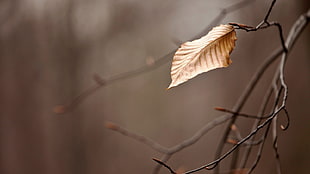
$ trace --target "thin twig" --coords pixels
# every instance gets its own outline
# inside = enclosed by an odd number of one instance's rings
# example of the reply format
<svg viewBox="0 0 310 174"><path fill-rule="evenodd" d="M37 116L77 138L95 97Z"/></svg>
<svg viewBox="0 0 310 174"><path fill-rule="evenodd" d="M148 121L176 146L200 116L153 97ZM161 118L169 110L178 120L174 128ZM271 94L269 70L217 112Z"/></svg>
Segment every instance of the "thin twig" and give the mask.
<svg viewBox="0 0 310 174"><path fill-rule="evenodd" d="M234 107L233 111L237 113L239 113L250 96L256 85L269 66L274 62L283 51L281 48L278 48L268 57L258 69L252 77L246 88L242 94L239 98ZM230 126L235 123L236 115L234 114L231 116L233 117L229 123L228 125L229 125L226 129L219 145L216 152L215 157L216 158L218 158L219 157L221 153L227 138L230 132ZM219 172L217 171L215 170L215 172Z"/></svg>
<svg viewBox="0 0 310 174"><path fill-rule="evenodd" d="M208 123L194 134L194 135L178 144L170 148L167 148L159 144L153 140L142 135L136 134L115 124L110 122L106 123L106 127L121 134L125 136L127 136L140 142L145 144L150 147L156 151L164 154L161 161L163 162L167 162L172 155L190 146L200 140L202 136L203 136L211 130L217 126L224 123L233 117L227 115L223 115L219 117ZM154 168L153 174L154 174L158 173L161 165L159 165Z"/></svg>
<svg viewBox="0 0 310 174"><path fill-rule="evenodd" d="M243 138L240 131L239 130L236 125L233 125L231 129L232 129L232 130L235 134L236 137L233 139L228 139L227 142L232 144L234 145L236 144L243 139ZM262 141L262 139L261 139L257 141L248 141L242 144L245 146L248 146L257 145L261 143Z"/></svg>
<svg viewBox="0 0 310 174"><path fill-rule="evenodd" d="M167 168L172 174L176 174L176 172L164 162L161 161L161 160L154 158L152 159L161 165Z"/></svg>
<svg viewBox="0 0 310 174"><path fill-rule="evenodd" d="M208 169L210 170L215 168L219 163L229 155L235 151L240 146L244 144L257 134L257 132L267 126L267 129L264 135L260 148L260 153L263 147L266 137L268 133L271 122L277 117L280 111L284 110L288 119L289 117L286 108L286 102L288 94L287 90L287 86L284 80L284 69L285 63L287 59L287 53L284 48L280 48L270 57L263 64L254 75L252 79L247 87L245 91L240 98L234 108L231 116L223 116L218 119L211 122L195 133L194 136L167 150L166 148L161 152L165 154L166 161L154 159L156 162L165 167L172 173L176 173L171 167L166 164L166 162L171 156L173 154L193 144L199 140L203 135L216 126L230 119L235 120L241 109L252 92L257 83L265 71L279 55L282 52L284 52L283 56L282 56L279 68L279 73L281 85L280 89L276 89L276 96L274 106L274 112L271 113L266 120L249 133L246 137L242 139L237 143L228 151L215 160L207 164L195 169L185 172L185 174L193 173L201 170ZM299 35L307 24L309 20L309 10L308 13L300 18L296 22L293 26L286 42L285 48L290 50L295 42ZM131 137L150 146L154 145L154 141L139 135L133 134L128 131L124 129L120 129L112 126L112 130L116 130L124 135ZM283 94L281 106L278 106L280 100L280 96ZM158 148L152 148L158 151ZM270 14L265 18L267 19ZM268 21L266 22L271 25ZM264 108L266 105L264 103ZM256 166L258 159L255 165ZM260 154L258 155L260 158Z"/></svg>
<svg viewBox="0 0 310 174"><path fill-rule="evenodd" d="M127 136L134 139L147 145L156 151L165 154L171 155L182 150L187 147L190 146L198 141L201 137L214 128L219 125L224 123L230 119L231 119L231 117L226 115L223 115L209 122L203 127L194 134L194 135L178 144L170 148L167 148L159 144L153 140L142 135L137 134L119 126L115 124L110 122L105 124L105 126L111 130L115 131L125 136Z"/></svg>
<svg viewBox="0 0 310 174"><path fill-rule="evenodd" d="M282 125L280 126L283 131L287 130L290 124L290 117L288 112L286 108L283 109L283 110L285 113L285 115L287 119L286 125L284 126Z"/></svg>
<svg viewBox="0 0 310 174"><path fill-rule="evenodd" d="M282 107L281 107L271 115L270 116L270 117L261 124L253 131L240 141L235 145L232 148L217 159L209 163L195 169L186 172L183 174L188 174L200 171L201 170L206 169L210 170L215 168L219 163L220 162L233 152L242 144L252 137L254 135L261 129L263 128L274 119L274 118L282 109Z"/></svg>
<svg viewBox="0 0 310 174"><path fill-rule="evenodd" d="M270 122L267 126L267 127L263 136L263 140L259 147L259 149L257 153L256 158L251 167L247 173L248 174L252 173L256 167L258 163L260 160L264 146L264 145L266 141L265 141L269 132L270 126L271 125Z"/></svg>
<svg viewBox="0 0 310 174"><path fill-rule="evenodd" d="M243 117L247 118L258 119L265 119L269 117L267 116L259 116L253 115L242 113L234 112L234 111L219 107L214 108L215 110L223 112L230 113L234 115Z"/></svg>
<svg viewBox="0 0 310 174"><path fill-rule="evenodd" d="M287 48L285 44L283 33L282 27L279 23L274 21L272 22L264 21L264 20L259 24L255 27L256 28L243 24L236 23L234 22L229 24L236 27L236 29L240 29L246 31L246 32L250 32L257 31L262 29L266 29L270 27L275 26L278 28L278 31L282 47L284 52L287 52ZM262 25L262 24L266 24L267 25Z"/></svg>
<svg viewBox="0 0 310 174"><path fill-rule="evenodd" d="M276 2L276 0L273 0L269 8L267 13L266 14L265 19L264 17L264 22L268 22L268 19L274 6Z"/></svg>
<svg viewBox="0 0 310 174"><path fill-rule="evenodd" d="M281 171L281 167L280 158L278 150L278 140L277 129L276 131L277 127L277 123L276 125L277 120L276 119L272 121L273 125L273 147L275 154L276 161L276 165L277 173L279 174L283 173Z"/></svg>
<svg viewBox="0 0 310 174"><path fill-rule="evenodd" d="M276 26L278 27L281 40L282 46L284 52L287 53L287 48L285 44L284 43L282 28L280 24L276 23L269 24L268 19L273 7L277 0L273 0L263 21L254 28L255 27L244 27L235 23L229 23L232 25L237 26L237 29L242 29L248 32L251 31L257 31L257 30L266 28L272 26ZM253 81L250 81L249 86L240 98L242 100L239 100L236 104L236 109L233 110L237 113L239 113L245 103L252 92L252 91L256 85L261 76L257 76L259 77ZM235 114L233 114L234 117L230 122L219 145L217 149L215 158L217 158L221 155L223 147L230 132L230 131L229 127L233 124L235 123L236 119L237 118ZM219 173L219 168L215 169L215 174ZM233 159L232 161L237 161L237 159ZM265 71L264 69L261 73L262 73L266 72ZM266 25L264 28L264 24Z"/></svg>
<svg viewBox="0 0 310 174"><path fill-rule="evenodd" d="M166 162L169 160L172 155L164 154L161 159L161 161L165 163ZM153 170L152 174L153 172L153 174L157 174L161 168L163 166L159 164L157 164Z"/></svg>
<svg viewBox="0 0 310 174"><path fill-rule="evenodd" d="M305 23L309 22L310 10L308 10L308 12L300 17L295 23L291 30L290 31L286 44L286 48L287 46L289 49L293 46L301 32L305 27L307 24ZM283 87L285 87L286 92L283 100L283 102L284 104L287 97L287 87L285 83L284 82L284 73L283 75L284 67L284 61L282 61L281 64L282 78L281 83ZM288 127L290 122L289 115L285 107L284 106L283 111L285 111L285 115L287 119L287 123L286 126L282 126L281 124L281 129L286 130ZM283 54L285 59L286 59L287 52L286 52ZM276 76L277 79L279 75L278 76L279 72ZM278 164L279 162L279 160L277 158ZM254 167L252 167L253 169L256 165L255 163ZM280 171L279 168L278 166L278 171ZM278 155L275 156L278 157ZM279 164L277 165L279 166Z"/></svg>
<svg viewBox="0 0 310 174"><path fill-rule="evenodd" d="M110 123L106 123L106 127L121 134L125 136L127 136L138 141L143 143L150 147L156 151L166 154L169 154L169 149L159 144L153 140L144 136L134 133L119 126L113 123L109 122Z"/></svg>
<svg viewBox="0 0 310 174"><path fill-rule="evenodd" d="M268 103L272 100L270 100L273 92L273 86L271 85L267 91L264 97L258 113L258 116L261 116L265 114L267 107ZM247 146L244 152L243 158L240 163L240 168L245 168L247 162L252 149L252 146ZM261 120L255 120L255 122L253 124L251 131L255 130L258 125L260 124ZM255 139L255 135L249 140L251 141ZM264 138L262 139L263 143L261 144L263 144L265 139ZM260 148L262 148L261 146Z"/></svg>

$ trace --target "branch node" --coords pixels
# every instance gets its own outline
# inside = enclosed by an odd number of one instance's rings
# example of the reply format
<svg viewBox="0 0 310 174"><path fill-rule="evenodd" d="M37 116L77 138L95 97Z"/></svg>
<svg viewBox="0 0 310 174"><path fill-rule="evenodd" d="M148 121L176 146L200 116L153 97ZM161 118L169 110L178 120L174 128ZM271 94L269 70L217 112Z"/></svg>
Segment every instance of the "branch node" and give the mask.
<svg viewBox="0 0 310 174"><path fill-rule="evenodd" d="M94 74L93 77L93 79L98 85L103 86L106 84L106 81L101 77L97 74Z"/></svg>

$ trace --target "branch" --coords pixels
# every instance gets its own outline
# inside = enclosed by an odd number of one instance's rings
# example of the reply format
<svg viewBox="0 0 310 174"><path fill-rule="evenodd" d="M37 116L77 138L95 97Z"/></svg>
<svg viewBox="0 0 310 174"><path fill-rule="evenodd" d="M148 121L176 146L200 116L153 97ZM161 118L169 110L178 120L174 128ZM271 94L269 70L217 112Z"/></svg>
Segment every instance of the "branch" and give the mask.
<svg viewBox="0 0 310 174"><path fill-rule="evenodd" d="M220 157L217 159L209 163L195 169L186 172L183 174L189 174L197 172L205 169L209 170L213 169L224 159L233 152L241 145L248 140L253 136L261 129L265 127L266 125L271 123L271 122L278 114L284 107L284 106L277 109L277 110L270 115L268 119L261 124L254 130L248 135L236 144L228 151ZM165 166L167 166L170 168L166 163Z"/></svg>
<svg viewBox="0 0 310 174"><path fill-rule="evenodd" d="M267 127L263 136L263 140L261 144L260 145L259 149L257 153L256 158L254 162L251 167L247 173L248 174L250 174L255 169L257 165L260 160L262 153L265 141L267 137L268 133L270 129L270 124L271 126L270 122L267 126Z"/></svg>
<svg viewBox="0 0 310 174"><path fill-rule="evenodd" d="M110 123L106 123L105 127L111 130L115 131L125 136L127 136L136 140L137 141L141 142L147 145L156 151L161 152L159 153L169 154L169 149L159 144L153 140L144 136L140 135L137 134L127 130L113 123L109 122Z"/></svg>
<svg viewBox="0 0 310 174"><path fill-rule="evenodd" d="M156 165L152 173L155 174L157 174L161 168L163 166L159 164L157 165ZM170 159L171 155L168 155L167 154L163 155L163 157L161 159L161 161L165 163L166 162Z"/></svg>
<svg viewBox="0 0 310 174"><path fill-rule="evenodd" d="M107 127L122 134L130 137L148 145L157 151L165 154L163 158L165 160L157 160L156 162L165 167L172 173L175 171L165 163L173 154L195 143L205 134L210 130L216 126L232 118L237 118L234 116L238 115L242 107L245 103L248 98L261 77L265 71L277 58L283 51L283 49L279 48L268 58L266 60L254 75L251 80L245 91L238 101L234 108L239 112L232 111L230 112L234 115L229 116L225 115L214 120L195 133L192 137L171 148L166 148L159 145L154 141L148 138L129 132L129 131L113 124ZM254 136L255 136L258 131L263 128L267 125L270 125L270 122L277 116L279 112L283 110L286 112L285 106L285 102L283 102L282 106L275 111L271 114L267 116L267 120L258 126L248 135L235 144L230 150L220 157L212 162L193 170L183 173L186 174L193 173L204 169L208 169L210 170L216 167L220 162L237 149L240 145L244 144ZM299 28L305 27L306 23L301 23L296 27L295 24L291 30L292 31L300 32L303 31ZM292 34L293 39L288 39L287 45L291 45L293 44L289 44L296 41L298 34ZM278 93L276 101L275 106L277 105L280 99L280 95L284 87L281 87ZM262 141L260 148L262 148L265 141L265 137ZM160 168L156 167L153 173L157 173ZM263 107L264 109L268 103L266 102ZM291 50L291 46L287 47ZM250 116L246 114L242 115Z"/></svg>
<svg viewBox="0 0 310 174"><path fill-rule="evenodd" d="M233 110L235 113L239 113L250 96L254 89L256 85L269 66L278 58L283 51L281 48L278 48L268 57L258 69L252 77L246 88L239 98L235 105ZM235 114L233 114L232 117L233 117L229 123L226 129L219 145L216 152L215 158L218 158L222 152L222 150L229 134L230 132L230 128L235 122L236 118L237 118Z"/></svg>
<svg viewBox="0 0 310 174"><path fill-rule="evenodd" d="M287 54L288 53L284 52L281 60L280 67L280 78L282 75L281 87L276 96L274 108L277 108L270 114L268 119L258 126L249 134L235 145L228 151L215 160L209 163L195 169L186 172L183 174L188 174L197 172L206 169L210 170L215 168L220 162L233 152L242 144L248 140L255 135L261 129L267 126L267 130L265 133L265 137L268 131L271 121L278 115L280 111L284 110L286 113L286 108L287 90L286 85L283 79L283 74L285 62L287 58ZM288 50L290 50L300 34L308 23L310 16L310 9L308 12L300 17L294 24L291 29L288 37L286 43ZM271 58L266 61L270 63L264 63L262 67L256 73L249 84L246 91L243 94L236 106L237 108L237 114L241 108L257 82L262 74L270 64L272 61L271 60L275 59L279 54L274 54L277 56L271 56ZM282 102L281 106L277 107L283 90L285 91L282 98ZM280 50L281 53L284 50ZM228 130L231 130L230 126ZM262 147L264 143L260 146Z"/></svg>
<svg viewBox="0 0 310 174"><path fill-rule="evenodd" d="M273 0L271 4L265 17L260 24L259 24L255 27L256 28L245 25L241 25L237 23L229 23L234 26L238 29L242 29L248 32L251 31L256 31L258 30L267 28L271 26L277 26L278 28L281 41L282 49L281 51L276 53L280 54L282 52L287 53L288 51L288 43L287 45L285 44L281 25L279 23L275 22L268 22L268 19L276 0ZM258 81L261 77L261 75L266 71L263 67L260 72L259 70L258 73L254 75L248 86L243 94L239 99L235 106L236 106L234 110L237 113L239 113L245 103L252 92ZM233 114L234 117L229 124L229 125L226 129L225 133L218 147L215 158L218 158L222 152L223 147L230 132L230 126L235 123L236 118L237 118L235 114ZM287 88L285 84L286 83L282 83L283 87L285 88L286 94L285 96L287 96ZM214 172L218 174L218 169ZM278 55L274 57L277 59ZM270 64L266 66L266 68L271 64L270 62ZM284 67L284 63L282 63L283 65ZM280 61L283 61L283 57L282 60ZM235 161L236 159L232 160ZM267 63L269 63L268 60Z"/></svg>
<svg viewBox="0 0 310 174"><path fill-rule="evenodd" d="M155 158L152 159L161 165L165 167L173 174L177 174L173 169L160 160Z"/></svg>
<svg viewBox="0 0 310 174"><path fill-rule="evenodd" d="M258 113L259 116L261 116L265 114L268 103L272 100L271 99L272 94L274 91L273 85L271 85L265 94L265 96L264 97ZM244 152L243 159L242 158L241 163L240 167L242 168L245 168L247 161L252 149L252 146L247 146ZM254 131L259 124L260 124L261 120L255 120L255 123L253 125L251 130ZM262 142L263 141L260 147L261 149L264 143L266 137L268 132L264 133L266 134L264 138L263 136ZM255 134L250 140L251 141L255 138Z"/></svg>
<svg viewBox="0 0 310 174"><path fill-rule="evenodd" d="M263 128L274 119L274 118L282 109L283 108L279 108L278 110L271 115L270 116L266 121L261 124L253 131L243 139L240 141L235 145L228 151L220 157L217 159L207 164L195 169L186 172L183 174L188 174L196 172L201 170L206 169L210 170L215 168L218 164L235 150L242 144L246 141L248 140L254 135L261 129Z"/></svg>
<svg viewBox="0 0 310 174"><path fill-rule="evenodd" d="M276 0L273 0L270 6L266 15L264 19L264 22L268 22L268 19L274 6L276 2Z"/></svg>
<svg viewBox="0 0 310 174"><path fill-rule="evenodd" d="M171 155L182 150L195 143L204 135L217 126L225 122L230 119L231 119L231 117L226 115L222 115L224 116L219 117L208 123L194 134L194 135L180 143L170 148L165 147L159 144L153 140L144 136L134 133L115 124L110 122L105 125L108 129L115 131L125 136L127 136L147 145L156 151L164 154Z"/></svg>
<svg viewBox="0 0 310 174"><path fill-rule="evenodd" d="M258 119L265 119L269 117L270 116L259 116L251 115L243 113L234 112L234 111L219 107L214 108L215 110L228 113L232 114L236 116L239 116L247 118Z"/></svg>

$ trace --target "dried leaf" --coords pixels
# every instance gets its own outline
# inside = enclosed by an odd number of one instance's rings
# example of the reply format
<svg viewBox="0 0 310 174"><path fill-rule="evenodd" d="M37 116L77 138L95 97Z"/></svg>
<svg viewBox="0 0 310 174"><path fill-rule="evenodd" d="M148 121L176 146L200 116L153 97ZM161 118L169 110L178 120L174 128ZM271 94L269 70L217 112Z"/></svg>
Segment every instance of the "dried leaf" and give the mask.
<svg viewBox="0 0 310 174"><path fill-rule="evenodd" d="M233 26L229 25L222 25L215 27L205 36L199 39L189 42L182 44L180 48L176 52L173 59L172 63L171 72L171 77L172 81L168 88L174 87L200 74L217 68L226 67L232 62L229 57L230 54L234 47L235 47L236 33Z"/></svg>

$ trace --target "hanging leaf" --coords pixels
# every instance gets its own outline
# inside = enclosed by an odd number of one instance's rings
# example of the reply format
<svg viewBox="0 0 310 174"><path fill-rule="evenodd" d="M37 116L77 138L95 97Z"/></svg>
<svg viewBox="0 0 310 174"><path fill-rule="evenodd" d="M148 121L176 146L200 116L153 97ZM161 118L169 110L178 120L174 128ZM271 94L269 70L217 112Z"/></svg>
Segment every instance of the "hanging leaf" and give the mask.
<svg viewBox="0 0 310 174"><path fill-rule="evenodd" d="M215 27L205 36L199 39L189 42L182 44L180 48L176 52L173 59L172 63L171 72L171 77L172 81L168 88L174 87L200 74L217 68L226 67L232 62L229 57L230 53L231 53L235 46L236 37L236 33L232 25L220 25Z"/></svg>

